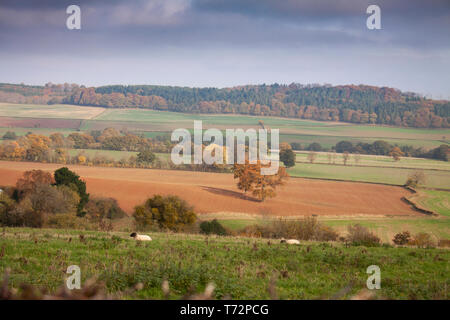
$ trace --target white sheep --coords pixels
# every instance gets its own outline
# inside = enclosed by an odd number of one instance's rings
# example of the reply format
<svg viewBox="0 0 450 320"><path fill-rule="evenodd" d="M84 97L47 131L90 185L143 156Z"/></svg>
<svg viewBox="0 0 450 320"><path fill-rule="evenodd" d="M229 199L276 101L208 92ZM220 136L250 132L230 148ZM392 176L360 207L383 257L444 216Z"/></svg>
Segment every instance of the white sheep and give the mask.
<svg viewBox="0 0 450 320"><path fill-rule="evenodd" d="M287 240L283 238L280 241L280 243L295 244L300 244L300 241L295 239L291 239Z"/></svg>
<svg viewBox="0 0 450 320"><path fill-rule="evenodd" d="M134 238L135 240L142 241L152 241L151 237L147 235L141 235L134 232L130 234L130 237Z"/></svg>

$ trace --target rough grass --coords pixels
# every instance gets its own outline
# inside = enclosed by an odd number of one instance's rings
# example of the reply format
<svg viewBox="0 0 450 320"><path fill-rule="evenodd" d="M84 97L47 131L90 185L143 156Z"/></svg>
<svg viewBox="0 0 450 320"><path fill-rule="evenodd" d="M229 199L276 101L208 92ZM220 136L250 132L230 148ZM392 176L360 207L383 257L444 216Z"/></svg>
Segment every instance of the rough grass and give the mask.
<svg viewBox="0 0 450 320"><path fill-rule="evenodd" d="M450 217L450 191L426 190L419 190L419 196L414 200L423 206L443 216Z"/></svg>
<svg viewBox="0 0 450 320"><path fill-rule="evenodd" d="M259 239L219 237L207 237L196 235L152 233L153 242L139 244L129 239L128 234L55 230L11 229L7 228L0 235L0 273L9 268L11 272L11 284L17 288L23 282L53 290L63 285L67 266L75 264L81 267L82 283L93 276L105 282L108 292L123 298L163 298L161 286L163 280L168 279L171 291L170 298L178 298L191 290L200 291L211 281L216 285L215 298L230 297L234 299L266 299L278 297L282 299L348 298L366 287L366 268L371 265L378 265L381 269L381 289L376 292L378 297L397 299L449 299L448 261L450 256L450 250L382 247L371 248L359 247L345 247L338 243L322 243L304 242L299 246L290 246ZM139 291L127 291L138 283L142 283L143 289ZM341 295L335 294L350 285L350 291ZM78 237L82 232L86 236L84 241Z"/></svg>

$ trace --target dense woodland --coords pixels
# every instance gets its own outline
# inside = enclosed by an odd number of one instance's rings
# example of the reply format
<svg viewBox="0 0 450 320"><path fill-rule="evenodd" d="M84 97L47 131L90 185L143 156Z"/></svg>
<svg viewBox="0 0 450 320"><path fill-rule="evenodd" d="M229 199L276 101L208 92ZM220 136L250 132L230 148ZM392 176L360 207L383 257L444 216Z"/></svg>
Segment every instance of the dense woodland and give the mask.
<svg viewBox="0 0 450 320"><path fill-rule="evenodd" d="M198 88L140 85L127 86L117 85L88 88L73 84L53 84L49 83L44 86L32 86L9 84L0 84L0 102L21 103L54 104L58 103L116 108L143 108L191 113L207 113L244 114L262 116L276 116L327 121L340 121L364 124L377 124L424 128L450 128L450 101L441 101L428 99L413 93L407 93L391 88L360 85L331 86L291 84L287 85L251 85L220 89L216 88Z"/></svg>

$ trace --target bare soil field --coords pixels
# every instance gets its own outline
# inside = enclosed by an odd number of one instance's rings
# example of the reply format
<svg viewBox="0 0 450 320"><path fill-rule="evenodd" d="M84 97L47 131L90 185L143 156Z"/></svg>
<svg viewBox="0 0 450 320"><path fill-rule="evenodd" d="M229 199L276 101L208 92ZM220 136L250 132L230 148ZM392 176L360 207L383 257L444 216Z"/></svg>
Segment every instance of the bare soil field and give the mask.
<svg viewBox="0 0 450 320"><path fill-rule="evenodd" d="M73 170L86 181L88 190L92 195L112 197L116 198L124 210L131 214L134 206L143 202L146 198L156 194L175 194L186 200L195 207L196 212L203 214L212 213L229 213L231 217L241 213L255 215L278 216L330 215L356 216L367 215L376 215L421 216L422 214L416 211L403 201L402 197L411 194L406 190L400 187L351 182L344 182L290 178L284 186L277 189L278 196L262 203L249 196L245 196L236 187L236 183L231 174L162 170L94 167L68 165L69 169ZM26 170L37 169L52 171L64 165L52 164L0 161L0 185L13 185Z"/></svg>
<svg viewBox="0 0 450 320"><path fill-rule="evenodd" d="M53 128L58 129L62 128L73 129L79 129L82 120L72 119L67 119L45 118L24 118L2 117L0 115L0 127L23 128Z"/></svg>

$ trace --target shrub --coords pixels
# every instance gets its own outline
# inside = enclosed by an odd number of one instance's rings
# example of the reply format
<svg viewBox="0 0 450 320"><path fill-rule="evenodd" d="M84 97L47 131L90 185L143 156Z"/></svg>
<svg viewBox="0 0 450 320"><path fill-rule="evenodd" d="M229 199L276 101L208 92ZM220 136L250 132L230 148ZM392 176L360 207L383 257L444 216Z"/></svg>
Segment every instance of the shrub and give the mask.
<svg viewBox="0 0 450 320"><path fill-rule="evenodd" d="M15 227L19 227L23 226L28 227L42 227L44 223L44 214L41 212L37 212L33 210L31 200L27 198L15 205L12 209L6 212L2 219L2 224L8 226Z"/></svg>
<svg viewBox="0 0 450 320"><path fill-rule="evenodd" d="M79 217L72 213L70 214L64 213L66 214L56 214L48 217L46 225L51 228L71 229L84 230L92 230L96 229L94 225L90 224L88 220L84 218Z"/></svg>
<svg viewBox="0 0 450 320"><path fill-rule="evenodd" d="M91 220L98 221L104 219L117 219L122 218L126 216L125 212L120 208L116 199L112 198L90 198L86 206L87 215Z"/></svg>
<svg viewBox="0 0 450 320"><path fill-rule="evenodd" d="M3 139L8 140L15 140L17 139L17 135L14 133L16 132L8 131L3 135Z"/></svg>
<svg viewBox="0 0 450 320"><path fill-rule="evenodd" d="M314 240L323 241L335 241L338 239L339 235L335 230L328 226L323 225L319 225L316 230L314 238Z"/></svg>
<svg viewBox="0 0 450 320"><path fill-rule="evenodd" d="M154 153L149 150L143 150L137 154L137 162L141 164L153 164L156 159L156 157Z"/></svg>
<svg viewBox="0 0 450 320"><path fill-rule="evenodd" d="M374 246L379 246L381 241L376 235L372 233L366 228L358 224L354 224L356 225L349 225L347 229L348 230L348 234L346 240L352 244L355 245L360 245L369 247Z"/></svg>
<svg viewBox="0 0 450 320"><path fill-rule="evenodd" d="M168 229L174 231L180 231L185 227L193 224L197 219L192 207L187 204L187 202L176 196L167 196L155 195L154 197L150 198L142 205L136 207L133 216L137 228L142 230L156 223L160 229Z"/></svg>
<svg viewBox="0 0 450 320"><path fill-rule="evenodd" d="M409 242L410 245L414 245L420 248L432 248L436 246L435 242L433 240L430 235L430 234L422 232L413 236L413 237Z"/></svg>
<svg viewBox="0 0 450 320"><path fill-rule="evenodd" d="M448 239L440 239L438 243L438 246L441 247L450 247L450 240Z"/></svg>
<svg viewBox="0 0 450 320"><path fill-rule="evenodd" d="M426 179L426 177L423 171L422 171L419 170L414 172L409 175L405 184L405 186L413 188L415 188L425 183Z"/></svg>
<svg viewBox="0 0 450 320"><path fill-rule="evenodd" d="M244 228L241 233L248 236L254 236L270 238L291 238L301 240L334 241L339 237L338 233L330 227L326 226L321 223L314 217L308 217L301 220L279 220L266 225L255 225Z"/></svg>
<svg viewBox="0 0 450 320"><path fill-rule="evenodd" d="M215 219L211 221L203 221L200 225L200 232L205 234L228 235L229 233L220 223L217 219Z"/></svg>
<svg viewBox="0 0 450 320"><path fill-rule="evenodd" d="M4 192L0 193L0 225L6 226L17 225L15 222L15 218L12 217L10 213L11 211L14 207L16 203L16 202L9 197L6 193L7 192Z"/></svg>
<svg viewBox="0 0 450 320"><path fill-rule="evenodd" d="M243 228L240 233L245 236L252 237L270 237L268 236L267 235L267 227L263 227L265 226L254 224L256 225L250 225Z"/></svg>
<svg viewBox="0 0 450 320"><path fill-rule="evenodd" d="M408 232L410 231L404 231L400 233L397 233L394 237L392 241L397 245L406 245L411 239L411 234Z"/></svg>

